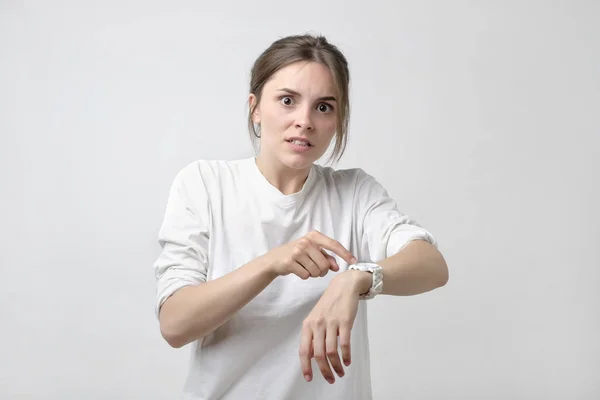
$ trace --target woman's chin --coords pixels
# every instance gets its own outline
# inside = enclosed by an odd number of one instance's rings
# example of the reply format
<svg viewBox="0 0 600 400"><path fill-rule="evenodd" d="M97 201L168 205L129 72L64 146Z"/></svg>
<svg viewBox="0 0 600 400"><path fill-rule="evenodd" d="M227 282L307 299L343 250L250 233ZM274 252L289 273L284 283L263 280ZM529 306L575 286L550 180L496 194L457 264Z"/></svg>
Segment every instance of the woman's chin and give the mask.
<svg viewBox="0 0 600 400"><path fill-rule="evenodd" d="M283 164L292 169L297 169L299 170L309 168L316 160L314 155L305 154L284 154L280 159Z"/></svg>

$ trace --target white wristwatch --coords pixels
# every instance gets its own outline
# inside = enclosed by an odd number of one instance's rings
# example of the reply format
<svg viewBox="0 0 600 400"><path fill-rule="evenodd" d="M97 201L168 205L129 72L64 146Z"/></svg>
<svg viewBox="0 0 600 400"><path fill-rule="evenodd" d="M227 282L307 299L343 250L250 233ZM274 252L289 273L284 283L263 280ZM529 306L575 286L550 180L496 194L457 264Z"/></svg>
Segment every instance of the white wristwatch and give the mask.
<svg viewBox="0 0 600 400"><path fill-rule="evenodd" d="M382 268L379 264L362 262L362 263L353 264L349 265L348 270L353 270L369 272L372 274L372 284L368 292L360 295L360 298L366 300L371 299L382 292L383 286L383 275Z"/></svg>

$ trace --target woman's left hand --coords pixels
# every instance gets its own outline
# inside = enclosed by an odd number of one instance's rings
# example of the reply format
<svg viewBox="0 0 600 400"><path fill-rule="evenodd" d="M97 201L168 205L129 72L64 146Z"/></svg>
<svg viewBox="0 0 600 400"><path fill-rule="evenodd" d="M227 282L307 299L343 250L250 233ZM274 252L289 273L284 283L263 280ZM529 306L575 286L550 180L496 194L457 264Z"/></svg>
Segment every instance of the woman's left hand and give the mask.
<svg viewBox="0 0 600 400"><path fill-rule="evenodd" d="M367 291L370 284L370 272L347 271L340 274L333 279L309 315L303 322L299 352L302 370L306 381L311 381L313 376L311 365L311 360L314 356L324 378L330 383L334 383L335 379L330 365L340 378L344 376L344 371L338 350L339 345L344 365L349 366L351 361L350 335L358 309L359 293ZM366 284L367 289L362 291Z"/></svg>

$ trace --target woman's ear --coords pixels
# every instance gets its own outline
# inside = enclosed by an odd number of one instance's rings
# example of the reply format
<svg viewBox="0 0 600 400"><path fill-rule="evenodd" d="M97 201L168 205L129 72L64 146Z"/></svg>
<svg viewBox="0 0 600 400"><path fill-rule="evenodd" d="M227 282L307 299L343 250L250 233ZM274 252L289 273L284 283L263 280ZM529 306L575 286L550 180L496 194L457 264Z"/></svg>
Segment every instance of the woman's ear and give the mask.
<svg viewBox="0 0 600 400"><path fill-rule="evenodd" d="M254 124L260 124L260 114L258 104L258 100L256 96L252 93L249 96L249 100L248 100L251 112L251 117Z"/></svg>

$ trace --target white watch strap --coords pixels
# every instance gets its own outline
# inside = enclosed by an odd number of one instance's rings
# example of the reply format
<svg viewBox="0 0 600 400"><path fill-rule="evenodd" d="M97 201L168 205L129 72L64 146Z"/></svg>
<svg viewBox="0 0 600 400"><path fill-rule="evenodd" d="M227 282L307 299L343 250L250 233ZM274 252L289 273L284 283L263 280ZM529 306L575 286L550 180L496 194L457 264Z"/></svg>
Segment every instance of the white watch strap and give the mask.
<svg viewBox="0 0 600 400"><path fill-rule="evenodd" d="M372 263L356 263L358 264L353 264L348 267L349 270L356 270L360 271L369 272L372 274L372 283L370 288L368 292L364 294L360 295L360 298L366 300L371 299L382 292L383 286L383 276L382 267L376 264Z"/></svg>

